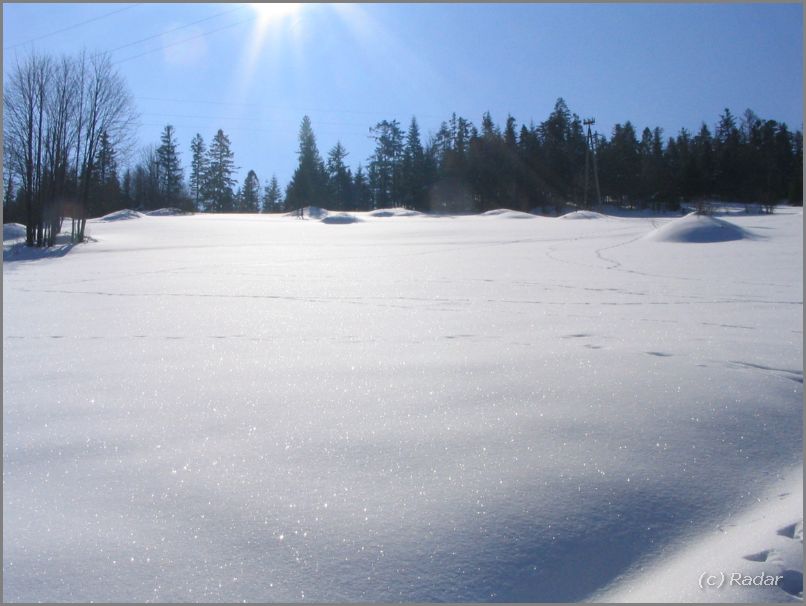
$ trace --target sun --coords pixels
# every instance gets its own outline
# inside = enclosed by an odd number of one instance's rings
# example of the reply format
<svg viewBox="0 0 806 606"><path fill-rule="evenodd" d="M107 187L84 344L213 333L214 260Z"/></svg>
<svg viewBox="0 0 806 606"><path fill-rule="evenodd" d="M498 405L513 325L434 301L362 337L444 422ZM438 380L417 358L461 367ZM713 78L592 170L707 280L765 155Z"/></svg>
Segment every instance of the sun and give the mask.
<svg viewBox="0 0 806 606"><path fill-rule="evenodd" d="M245 94L245 90L254 80L255 71L260 61L270 57L284 56L286 61L288 53L292 50L304 26L302 15L308 11L308 7L302 3L255 2L241 4L242 7L250 9L253 16L251 31L244 39L243 56L237 63L239 72L236 77L242 90L240 94Z"/></svg>
<svg viewBox="0 0 806 606"><path fill-rule="evenodd" d="M257 15L261 22L266 23L281 18L290 16L298 12L302 5L299 3L284 3L267 2L263 3L250 3L249 6Z"/></svg>

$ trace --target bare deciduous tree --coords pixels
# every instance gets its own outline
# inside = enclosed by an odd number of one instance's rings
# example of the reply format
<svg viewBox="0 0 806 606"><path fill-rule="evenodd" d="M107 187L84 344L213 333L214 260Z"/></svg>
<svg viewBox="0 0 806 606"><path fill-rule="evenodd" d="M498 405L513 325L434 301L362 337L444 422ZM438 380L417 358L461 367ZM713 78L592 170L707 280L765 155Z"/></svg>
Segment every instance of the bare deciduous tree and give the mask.
<svg viewBox="0 0 806 606"><path fill-rule="evenodd" d="M62 57L54 66L51 83L51 94L47 105L48 127L46 142L46 164L48 168L48 186L46 202L44 210L45 236L46 245L52 246L60 230L64 213L69 167L69 153L76 140L76 120L77 108L76 99L77 80L73 62L68 57Z"/></svg>
<svg viewBox="0 0 806 606"><path fill-rule="evenodd" d="M102 135L105 132L113 146L123 145L130 136L136 119L132 98L121 75L114 69L108 54L95 54L88 58L83 54L79 60L80 65L81 107L79 122L77 152L79 181L81 185L77 216L73 222L73 241L82 241L84 236L92 175L99 149Z"/></svg>
<svg viewBox="0 0 806 606"><path fill-rule="evenodd" d="M45 137L46 89L52 69L52 62L50 58L32 53L25 60L17 63L4 88L4 153L19 177L24 199L26 222L26 243L30 246L43 245L44 235L42 227L43 219L42 207L43 149Z"/></svg>
<svg viewBox="0 0 806 606"><path fill-rule="evenodd" d="M83 52L75 58L65 57L58 59L33 52L18 62L6 79L4 89L4 161L9 164L10 175L19 185L22 194L26 225L26 243L30 246L51 246L61 228L62 218L68 210L73 219L72 238L74 242L83 241L93 172L98 156L102 134L106 133L111 143L126 154L132 137L136 116L131 96L123 79L113 66L108 54ZM75 194L68 203L68 193Z"/></svg>

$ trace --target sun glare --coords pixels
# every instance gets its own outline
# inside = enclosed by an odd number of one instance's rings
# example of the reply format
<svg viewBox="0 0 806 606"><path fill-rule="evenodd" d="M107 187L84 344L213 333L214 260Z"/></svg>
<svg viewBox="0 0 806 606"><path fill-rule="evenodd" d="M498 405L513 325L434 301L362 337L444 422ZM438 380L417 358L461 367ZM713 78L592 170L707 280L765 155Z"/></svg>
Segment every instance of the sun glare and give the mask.
<svg viewBox="0 0 806 606"><path fill-rule="evenodd" d="M300 3L279 3L267 2L265 3L250 3L250 7L257 15L261 21L266 22L276 19L292 15L299 10Z"/></svg>
<svg viewBox="0 0 806 606"><path fill-rule="evenodd" d="M239 95L246 95L246 89L253 83L254 73L261 60L283 56L286 61L302 26L302 16L306 9L306 5L301 3L268 3L246 3L255 17L250 35L246 37L242 59L237 62L239 67L237 79L240 90Z"/></svg>

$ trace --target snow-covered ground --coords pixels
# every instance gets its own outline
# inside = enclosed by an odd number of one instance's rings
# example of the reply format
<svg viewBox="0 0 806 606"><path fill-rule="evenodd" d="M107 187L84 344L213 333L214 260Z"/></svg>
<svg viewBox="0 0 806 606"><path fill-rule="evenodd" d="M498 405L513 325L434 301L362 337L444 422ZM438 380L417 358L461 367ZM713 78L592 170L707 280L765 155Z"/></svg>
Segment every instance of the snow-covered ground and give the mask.
<svg viewBox="0 0 806 606"><path fill-rule="evenodd" d="M3 297L4 494L3 585L5 601L551 601L610 600L795 601L802 590L802 211L783 207L773 216L729 216L731 238L719 238L725 228L690 218L619 218L590 214L573 221L504 212L462 217L356 213L326 224L326 211L294 216L139 216L87 223L92 242L50 254L19 254L14 241L4 242ZM782 577L768 587L708 586L720 573L761 574Z"/></svg>

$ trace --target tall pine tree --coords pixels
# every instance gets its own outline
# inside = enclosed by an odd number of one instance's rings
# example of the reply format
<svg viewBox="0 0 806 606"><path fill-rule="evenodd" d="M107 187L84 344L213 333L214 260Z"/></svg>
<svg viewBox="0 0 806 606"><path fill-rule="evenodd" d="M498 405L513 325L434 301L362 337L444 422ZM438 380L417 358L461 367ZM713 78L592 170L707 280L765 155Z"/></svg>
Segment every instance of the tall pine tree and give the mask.
<svg viewBox="0 0 806 606"><path fill-rule="evenodd" d="M348 153L339 141L328 153L327 167L329 195L331 207L337 210L346 210L352 207L352 175L350 170L345 163L345 159Z"/></svg>
<svg viewBox="0 0 806 606"><path fill-rule="evenodd" d="M163 202L166 206L179 207L183 205L184 197L183 170L180 163L174 127L170 124L165 126L161 136L161 143L157 150L157 156L159 164L160 188Z"/></svg>
<svg viewBox="0 0 806 606"><path fill-rule="evenodd" d="M265 189L262 210L263 213L270 213L282 211L282 194L277 180L276 175L272 175L270 183Z"/></svg>
<svg viewBox="0 0 806 606"><path fill-rule="evenodd" d="M359 164L354 176L352 189L353 195L353 200L354 208L360 211L370 210L372 203L371 193L367 177L361 164Z"/></svg>
<svg viewBox="0 0 806 606"><path fill-rule="evenodd" d="M191 166L189 183L191 197L193 201L193 210L198 211L204 206L204 200L205 184L208 172L208 162L206 146L201 135L197 133L191 141Z"/></svg>
<svg viewBox="0 0 806 606"><path fill-rule="evenodd" d="M389 207L400 204L403 197L402 186L403 135L398 120L387 121L383 120L370 129L371 136L376 140L376 147L369 164L369 181L375 208Z"/></svg>
<svg viewBox="0 0 806 606"><path fill-rule="evenodd" d="M427 210L428 202L428 195L429 167L421 140L419 126L416 118L412 117L406 136L406 142L403 152L402 167L401 202L403 206L421 211Z"/></svg>
<svg viewBox="0 0 806 606"><path fill-rule="evenodd" d="M249 170L242 187L239 198L239 211L246 213L257 213L259 208L259 202L260 184L256 174L253 170Z"/></svg>
<svg viewBox="0 0 806 606"><path fill-rule="evenodd" d="M98 157L94 167L92 187L88 205L90 216L99 216L118 209L121 201L120 186L117 173L117 155L105 130L101 135Z"/></svg>
<svg viewBox="0 0 806 606"><path fill-rule="evenodd" d="M327 176L324 164L318 150L310 119L306 114L302 121L299 132L299 148L298 155L299 163L287 187L285 199L286 209L293 210L308 206L315 206L322 207L326 206L328 194L327 187Z"/></svg>
<svg viewBox="0 0 806 606"><path fill-rule="evenodd" d="M214 212L233 212L235 196L233 190L236 182L232 175L236 169L234 165L234 154L230 147L230 140L220 128L211 142L207 155L208 165L205 181L205 193L204 197L208 205L207 210Z"/></svg>

